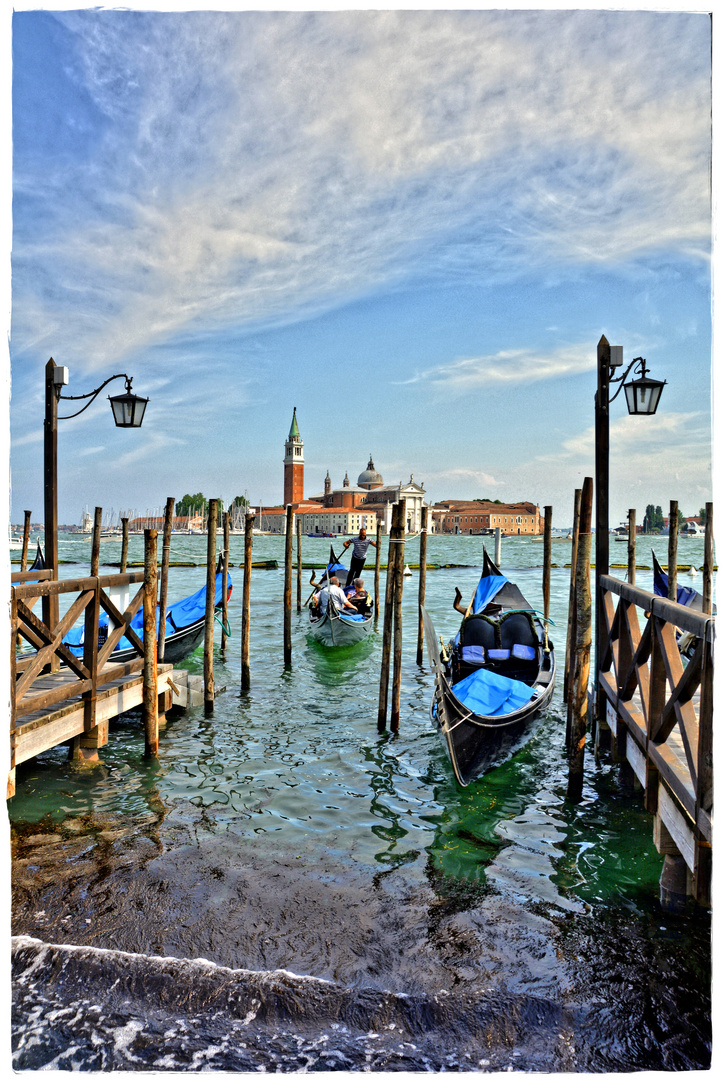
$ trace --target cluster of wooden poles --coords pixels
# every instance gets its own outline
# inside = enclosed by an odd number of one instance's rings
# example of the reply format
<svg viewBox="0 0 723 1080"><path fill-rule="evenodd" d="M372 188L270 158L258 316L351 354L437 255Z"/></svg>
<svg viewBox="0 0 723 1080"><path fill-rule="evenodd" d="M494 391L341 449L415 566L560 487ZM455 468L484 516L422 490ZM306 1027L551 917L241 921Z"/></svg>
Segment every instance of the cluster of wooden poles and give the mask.
<svg viewBox="0 0 723 1080"><path fill-rule="evenodd" d="M570 587L570 597L563 691L563 698L567 705L566 746L568 761L568 799L579 802L582 796L584 759L591 697L589 688L593 632L593 599L590 576L593 536L592 531L593 479L586 477L582 488L575 491ZM704 611L710 613L712 609L713 537L713 504L709 502L706 506L704 561L702 569L702 602ZM679 525L678 502L673 500L670 504L668 544L668 599L677 599L677 581ZM629 584L635 585L636 571L636 510L628 510L627 577ZM598 614L598 649L601 641L602 615L600 597L595 597ZM593 711L591 719L591 734L595 739L597 725L603 719ZM592 697L596 702L600 700L595 677Z"/></svg>

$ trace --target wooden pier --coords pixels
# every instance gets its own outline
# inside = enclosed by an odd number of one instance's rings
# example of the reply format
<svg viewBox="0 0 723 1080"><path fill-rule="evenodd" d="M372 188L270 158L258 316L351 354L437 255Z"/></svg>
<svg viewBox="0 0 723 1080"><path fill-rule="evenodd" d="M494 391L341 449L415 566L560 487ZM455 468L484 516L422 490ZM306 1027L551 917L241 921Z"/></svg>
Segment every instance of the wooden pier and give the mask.
<svg viewBox="0 0 723 1080"><path fill-rule="evenodd" d="M653 838L658 851L666 857L660 895L673 876L678 883L669 891L690 896L703 905L710 904L713 792L712 728L713 724L713 651L715 616L689 608L604 574L601 580L606 641L600 655L598 690L604 710L599 709L595 743L604 743L609 728L614 758L628 763L643 790L646 808L654 815ZM681 657L679 633L690 635L687 662Z"/></svg>
<svg viewBox="0 0 723 1080"><path fill-rule="evenodd" d="M82 760L95 760L98 748L108 743L110 719L141 705L152 715L155 729L172 705L184 706L198 694L198 687L191 685L186 673L156 662L155 638L151 634L153 679L149 679L143 642L129 624L143 602L145 574L141 572L59 581L47 570L34 570L11 575L11 657L10 764L7 791L8 798L15 794L15 766L53 747L68 743L72 756ZM62 641L81 616L85 619L83 655L78 657ZM137 656L122 663L111 662L110 655L123 635L132 643ZM99 616L102 608L108 615L108 630L106 640L99 642ZM68 608L62 616L48 615L54 611L63 596ZM43 602L43 620L32 610L38 598ZM24 640L32 650L25 654L17 647ZM148 702L150 686L155 700ZM141 587L132 595L134 585Z"/></svg>

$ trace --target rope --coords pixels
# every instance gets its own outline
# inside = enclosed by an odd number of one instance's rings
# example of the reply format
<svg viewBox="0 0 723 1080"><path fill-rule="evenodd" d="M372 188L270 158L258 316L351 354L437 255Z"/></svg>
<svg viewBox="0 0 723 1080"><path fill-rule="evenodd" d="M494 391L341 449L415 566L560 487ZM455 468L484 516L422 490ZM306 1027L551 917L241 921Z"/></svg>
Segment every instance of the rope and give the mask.
<svg viewBox="0 0 723 1080"><path fill-rule="evenodd" d="M216 612L215 619L221 626L225 633L227 637L232 637L230 626L227 621L223 620Z"/></svg>

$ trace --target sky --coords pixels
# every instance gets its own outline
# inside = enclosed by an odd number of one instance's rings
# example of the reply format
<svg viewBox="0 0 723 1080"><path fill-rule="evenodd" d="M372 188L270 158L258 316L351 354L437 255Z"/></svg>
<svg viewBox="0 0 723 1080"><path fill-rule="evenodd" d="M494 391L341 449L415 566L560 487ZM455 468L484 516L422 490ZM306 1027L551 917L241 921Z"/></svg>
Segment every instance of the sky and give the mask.
<svg viewBox="0 0 723 1080"><path fill-rule="evenodd" d="M283 452L295 406L304 447L306 496L357 477L371 457L386 483L421 481L430 500L486 498L551 505L554 525L571 525L575 491L593 471L597 340L622 345L625 365L643 355L653 378L668 380L655 418L628 417L623 394L610 407L610 524L675 498L686 517L711 500L711 43L709 15L693 10L490 9L274 11L184 11L19 5L6 17L12 63L12 252L9 302L10 521L42 521L44 368L49 357L70 370L68 394L88 393L115 372L132 374L134 391L150 398L141 430L115 429L106 398L124 387L116 380L80 417L59 422L59 521L79 524L84 507L144 514L188 493L274 505L283 499Z"/></svg>

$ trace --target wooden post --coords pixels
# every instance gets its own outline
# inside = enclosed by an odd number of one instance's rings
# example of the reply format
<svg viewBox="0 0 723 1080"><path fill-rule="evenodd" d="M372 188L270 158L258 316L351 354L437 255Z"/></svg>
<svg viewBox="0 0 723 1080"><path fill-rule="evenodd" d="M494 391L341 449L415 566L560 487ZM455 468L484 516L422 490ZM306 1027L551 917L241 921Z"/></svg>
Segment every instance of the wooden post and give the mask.
<svg viewBox="0 0 723 1080"><path fill-rule="evenodd" d="M714 562L713 541L713 502L707 502L706 510L703 575L702 586L702 610L709 615L712 611L712 575Z"/></svg>
<svg viewBox="0 0 723 1080"><path fill-rule="evenodd" d="M575 489L573 518L571 564L569 596L568 619L565 660L563 684L563 699L568 705L568 737L565 744L569 745L569 725L571 716L569 690L571 659L574 650L575 632L575 577L579 529L580 506L581 500L581 489Z"/></svg>
<svg viewBox="0 0 723 1080"><path fill-rule="evenodd" d="M289 667L291 663L292 646L291 637L292 572L293 544L293 506L289 503L286 507L285 560L284 607L284 666Z"/></svg>
<svg viewBox="0 0 723 1080"><path fill-rule="evenodd" d="M380 572L381 550L381 534L382 524L381 519L377 518L376 529L375 568L374 591L374 599L375 623L378 618L379 612L379 584Z"/></svg>
<svg viewBox="0 0 723 1080"><path fill-rule="evenodd" d="M399 546L391 541L398 536L399 504L395 504L392 510L392 522L390 532L387 565L381 663L379 700L378 711L378 730L381 734L386 728L389 684L389 673L391 649L393 616L393 606L395 582L395 565L396 551Z"/></svg>
<svg viewBox="0 0 723 1080"><path fill-rule="evenodd" d="M636 580L636 539L637 535L636 516L636 510L632 507L628 512L628 543L627 547L628 557L628 583L634 587Z"/></svg>
<svg viewBox="0 0 723 1080"><path fill-rule="evenodd" d="M425 602L426 583L427 536L428 506L423 506L421 512L420 552L419 559L419 594L418 598L419 606L418 633L416 662L420 667L423 663L424 626L422 616L422 608Z"/></svg>
<svg viewBox="0 0 723 1080"><path fill-rule="evenodd" d="M163 662L165 655L165 639L169 567L171 534L173 521L174 498L168 496L165 509L162 549L162 561L159 606L159 624L157 654L159 662Z"/></svg>
<svg viewBox="0 0 723 1080"><path fill-rule="evenodd" d="M24 514L24 520L23 545L21 555L21 564L20 566L21 572L25 572L27 568L27 559L30 531L30 527L31 511L25 509Z"/></svg>
<svg viewBox="0 0 723 1080"><path fill-rule="evenodd" d="M99 570L100 542L100 534L102 526L102 507L95 507L94 520L91 549L90 576L97 577Z"/></svg>
<svg viewBox="0 0 723 1080"><path fill-rule="evenodd" d="M144 535L143 631L144 651L143 678L143 712L145 739L145 757L158 757L158 699L157 676L157 629L156 625L157 605L157 529L145 529Z"/></svg>
<svg viewBox="0 0 723 1080"><path fill-rule="evenodd" d="M393 673L390 727L393 732L399 731L401 683L402 649L402 606L404 575L404 561L406 518L406 500L400 499L399 524L399 536L396 545L398 551L395 557L394 608Z"/></svg>
<svg viewBox="0 0 723 1080"><path fill-rule="evenodd" d="M603 719L604 704L601 700L598 683L599 659L602 653L605 630L605 622L600 585L600 577L609 573L609 396L611 351L606 337L602 335L597 348L597 390L595 400L595 573L594 603L595 607L595 661L593 682L595 707L592 717L592 729L594 734L597 719Z"/></svg>
<svg viewBox="0 0 723 1080"><path fill-rule="evenodd" d="M580 520L575 581L576 611L576 635L571 693L573 705L570 746L568 756L568 779L567 798L578 803L582 797L583 775L588 708L588 688L592 634L592 608L590 584L590 568L592 541L592 480L588 476L584 481L581 498Z"/></svg>
<svg viewBox="0 0 723 1080"><path fill-rule="evenodd" d="M57 448L58 394L61 388L55 384L55 363L52 356L46 364L45 373L44 464L44 556L46 568L52 570L54 580L58 578L58 527L57 500ZM42 598L42 609L43 621L52 631L57 624L59 615L58 596L54 595ZM59 671L59 659L55 656L51 659L50 666L51 671Z"/></svg>
<svg viewBox="0 0 723 1080"><path fill-rule="evenodd" d="M501 539L502 531L500 527L495 527L495 563L498 568L500 567L501 559Z"/></svg>
<svg viewBox="0 0 723 1080"><path fill-rule="evenodd" d="M120 573L126 573L127 569L128 542L129 538L129 519L125 517L121 519L122 523L122 542L120 568Z"/></svg>
<svg viewBox="0 0 723 1080"><path fill-rule="evenodd" d="M253 537L253 532L255 517L254 513L247 513L245 517L245 544L242 607L241 664L241 692L249 691L250 685L249 647L250 635L250 589Z"/></svg>
<svg viewBox="0 0 723 1080"><path fill-rule="evenodd" d="M228 511L225 511L223 517L223 542L222 565L222 623L221 652L225 653L228 635L226 629L228 622L228 605L227 601L228 583L229 552L230 542L230 515Z"/></svg>
<svg viewBox="0 0 723 1080"><path fill-rule="evenodd" d="M214 684L213 651L215 604L216 555L218 504L217 499L209 499L207 551L206 601L205 616L204 657L204 707L206 715L214 713L215 688Z"/></svg>
<svg viewBox="0 0 723 1080"><path fill-rule="evenodd" d="M678 521L678 502L671 500L670 504L669 521L668 552L668 598L675 601L677 600L677 556L678 534L679 530Z"/></svg>
<svg viewBox="0 0 723 1080"><path fill-rule="evenodd" d="M297 612L302 612L302 544L301 521L301 517L297 516L296 526L297 548Z"/></svg>
<svg viewBox="0 0 723 1080"><path fill-rule="evenodd" d="M543 553L543 608L545 619L549 619L550 597L551 559L552 554L551 543L552 513L552 506L545 506L544 511L544 530Z"/></svg>

